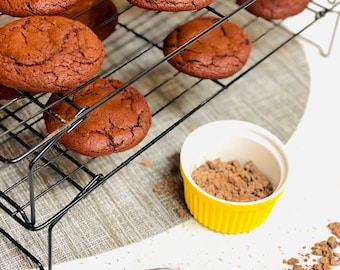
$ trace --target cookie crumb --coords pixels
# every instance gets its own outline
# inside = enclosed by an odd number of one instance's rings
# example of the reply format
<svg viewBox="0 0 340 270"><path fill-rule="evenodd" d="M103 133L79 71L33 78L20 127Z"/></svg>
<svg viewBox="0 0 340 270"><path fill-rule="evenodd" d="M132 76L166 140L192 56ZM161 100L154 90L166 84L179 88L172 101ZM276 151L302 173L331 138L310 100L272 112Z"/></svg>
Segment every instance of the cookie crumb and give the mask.
<svg viewBox="0 0 340 270"><path fill-rule="evenodd" d="M305 254L299 254L303 260L306 264L304 267L298 264L300 259L295 258L291 258L287 260L283 260L283 263L289 265L293 265L293 269L292 267L291 270L332 270L332 266L340 266L340 254L336 250L340 245L340 243L335 236L337 236L339 238L337 235L340 226L340 222L335 222L328 224L328 227L334 235L330 236L325 240L318 242L314 243L314 245L310 248L312 252ZM312 264L308 265L308 262L311 258ZM306 248L305 246L302 248Z"/></svg>
<svg viewBox="0 0 340 270"><path fill-rule="evenodd" d="M161 195L162 193L162 189L161 185L157 184L153 187L153 192L158 193L156 194Z"/></svg>
<svg viewBox="0 0 340 270"><path fill-rule="evenodd" d="M192 125L188 125L187 128L190 132L194 131L197 127Z"/></svg>
<svg viewBox="0 0 340 270"><path fill-rule="evenodd" d="M176 209L176 214L177 212L178 216L182 218L186 216L187 215L187 211L182 207L180 207Z"/></svg>
<svg viewBox="0 0 340 270"><path fill-rule="evenodd" d="M298 263L299 263L299 259L293 257L287 260L284 260L285 263L290 265L294 265Z"/></svg>
<svg viewBox="0 0 340 270"><path fill-rule="evenodd" d="M144 160L140 163L145 166L151 166L152 162L151 160L147 159Z"/></svg>
<svg viewBox="0 0 340 270"><path fill-rule="evenodd" d="M293 270L307 270L304 268L300 265L294 265L293 268Z"/></svg>
<svg viewBox="0 0 340 270"><path fill-rule="evenodd" d="M334 222L329 224L328 223L328 227L331 231L333 235L334 234L337 238L340 238L340 222Z"/></svg>

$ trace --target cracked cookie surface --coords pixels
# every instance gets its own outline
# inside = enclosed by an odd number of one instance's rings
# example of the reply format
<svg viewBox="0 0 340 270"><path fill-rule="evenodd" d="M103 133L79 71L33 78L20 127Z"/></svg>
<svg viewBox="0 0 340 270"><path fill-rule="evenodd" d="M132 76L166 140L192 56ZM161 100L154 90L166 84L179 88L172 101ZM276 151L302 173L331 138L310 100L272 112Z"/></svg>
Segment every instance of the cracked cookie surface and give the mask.
<svg viewBox="0 0 340 270"><path fill-rule="evenodd" d="M255 15L269 20L274 19L284 19L298 14L303 11L307 7L310 0L257 0L247 7L246 10ZM237 4L241 5L248 0L236 0Z"/></svg>
<svg viewBox="0 0 340 270"><path fill-rule="evenodd" d="M214 0L151 0L153 1L147 0L128 0L131 4L145 9L163 11L169 11L171 12L182 11L197 10L205 7L214 2Z"/></svg>
<svg viewBox="0 0 340 270"><path fill-rule="evenodd" d="M183 50L176 54L168 60L170 64L180 71L189 75L205 79L222 79L230 76L242 69L249 57L251 50L251 43L247 34L238 26L228 21L221 24L188 46ZM200 33L217 22L220 18L210 16L196 18L176 28L170 32L163 42L163 49L164 55L168 55Z"/></svg>
<svg viewBox="0 0 340 270"><path fill-rule="evenodd" d="M83 122L70 133L62 135L59 142L67 148L75 151L81 154L94 157L108 155L112 153L125 151L135 146L142 141L147 134L151 125L152 115L149 107L143 95L133 87L129 86L120 92L97 108L93 110ZM116 80L108 80L100 78L73 95L70 100L80 108L91 106L123 85L123 82ZM78 111L68 101L59 101L56 105L52 105L51 111L66 121L70 121ZM48 133L51 133L62 126L62 122L47 112L44 112L44 118ZM50 105L59 100L57 95L52 95L46 105Z"/></svg>
<svg viewBox="0 0 340 270"><path fill-rule="evenodd" d="M23 17L35 15L56 15L76 5L79 0L0 0L0 12L16 17Z"/></svg>
<svg viewBox="0 0 340 270"><path fill-rule="evenodd" d="M80 86L94 77L100 69L105 57L105 53L103 44L92 30L82 23L60 16L31 16L19 19L7 24L0 29L0 83L8 87L28 91L33 93L42 92L56 92L69 91Z"/></svg>

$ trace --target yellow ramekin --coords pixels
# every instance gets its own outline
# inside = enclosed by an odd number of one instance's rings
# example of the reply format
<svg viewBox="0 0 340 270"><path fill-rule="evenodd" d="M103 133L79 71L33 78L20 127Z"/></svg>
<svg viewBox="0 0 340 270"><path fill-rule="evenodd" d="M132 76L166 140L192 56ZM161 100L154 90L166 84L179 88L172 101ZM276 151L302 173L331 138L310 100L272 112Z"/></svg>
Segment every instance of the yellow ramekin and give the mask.
<svg viewBox="0 0 340 270"><path fill-rule="evenodd" d="M274 135L265 129L257 125L247 122L235 120L223 120L209 123L202 126L193 131L185 140L182 147L180 157L180 169L183 180L185 200L188 208L195 219L204 226L214 231L229 234L235 234L247 232L256 228L266 220L275 204L278 199L283 193L288 175L288 160L285 152L283 143ZM249 160L253 161L258 170L270 180L275 191L269 196L260 200L249 202L235 202L223 200L209 194L199 187L194 181L191 176L192 171L208 160L213 160L220 157L222 161L237 160L243 163Z"/></svg>

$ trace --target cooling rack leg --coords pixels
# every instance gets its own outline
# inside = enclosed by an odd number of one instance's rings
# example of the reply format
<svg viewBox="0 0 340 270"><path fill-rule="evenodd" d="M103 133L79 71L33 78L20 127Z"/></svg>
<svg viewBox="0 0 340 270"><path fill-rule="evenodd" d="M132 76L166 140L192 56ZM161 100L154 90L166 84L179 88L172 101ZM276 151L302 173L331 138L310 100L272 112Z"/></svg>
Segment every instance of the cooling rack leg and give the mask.
<svg viewBox="0 0 340 270"><path fill-rule="evenodd" d="M34 177L35 173L34 168L35 165L42 157L56 142L60 137L63 134L61 133L53 139L46 145L44 147L39 153L37 153L33 160L29 163L28 181L29 185L30 204L31 212L31 225L34 225L36 216L35 211L35 204L34 185Z"/></svg>
<svg viewBox="0 0 340 270"><path fill-rule="evenodd" d="M52 270L52 230L54 226L50 226L48 230L48 269L51 270Z"/></svg>
<svg viewBox="0 0 340 270"><path fill-rule="evenodd" d="M317 12L316 11L315 18L316 21L327 16L328 14L335 15L335 21L333 26L332 27L332 31L330 34L330 39L327 48L323 49L319 43L303 37L301 36L302 39L308 42L314 46L318 49L320 54L324 57L328 57L331 53L337 32L339 24L340 18L340 13L336 8L340 5L340 1L327 1L334 6L330 7L332 8L325 8L321 11Z"/></svg>
<svg viewBox="0 0 340 270"><path fill-rule="evenodd" d="M332 34L331 40L329 46L328 50L325 54L324 52L324 56L326 56L326 57L330 55L334 42L336 34L337 34L338 25L339 25L340 14L338 11L336 14L336 19Z"/></svg>
<svg viewBox="0 0 340 270"><path fill-rule="evenodd" d="M52 233L54 227L66 213L67 212L65 212L52 222L48 228L48 270L52 270L52 263L53 265L52 256L52 248L53 250L52 244L53 240Z"/></svg>
<svg viewBox="0 0 340 270"><path fill-rule="evenodd" d="M22 252L34 263L36 264L39 269L44 270L43 266L42 265L39 260L35 257L26 249L15 240L11 235L7 233L4 229L0 228L0 233L1 233Z"/></svg>

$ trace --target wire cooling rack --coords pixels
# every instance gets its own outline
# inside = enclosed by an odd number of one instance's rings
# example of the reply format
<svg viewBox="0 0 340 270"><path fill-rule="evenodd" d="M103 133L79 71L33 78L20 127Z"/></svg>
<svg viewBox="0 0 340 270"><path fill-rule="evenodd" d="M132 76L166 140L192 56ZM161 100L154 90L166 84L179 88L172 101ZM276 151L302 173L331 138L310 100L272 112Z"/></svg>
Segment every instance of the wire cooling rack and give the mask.
<svg viewBox="0 0 340 270"><path fill-rule="evenodd" d="M99 76L107 78L118 78L126 83L122 87L90 108L80 108L76 117L55 133L48 135L45 130L42 114L46 109L45 104L50 95L42 94L33 96L26 92L18 90L18 97L10 101L1 101L0 106L0 206L3 211L28 231L38 231L44 228L48 228L48 268L52 269L52 236L53 228L71 208L123 168L142 153L164 137L189 117L236 82L293 39L299 36L328 14L336 14L333 35L335 33L339 16L336 10L339 3L335 1L326 1L322 4L312 1L304 13L304 23L295 23L294 18L289 21L295 27L294 31L287 29L282 21L267 21L250 14L243 8L254 1L248 1L241 7L231 1L218 0L209 6L197 11L175 13L144 10L125 3L117 3L118 11L117 18L111 18L105 23L118 18L118 24L115 31L104 43L107 55ZM252 44L269 44L265 49L252 54L245 67L238 73L231 77L221 80L209 81L208 91L196 91L206 80L190 77L183 78L183 74L169 67L167 61L172 55L164 57L162 51L162 40L176 26L196 17L210 14L222 18L212 28L229 19L251 34ZM132 84L143 93L151 108L153 115L153 125L147 137L135 148L112 157L92 158L81 156L65 149L57 143L60 136L85 119L87 115L126 87ZM44 268L42 263L27 249L15 240L15 236L8 233L4 229L0 229L1 234L10 241L40 269ZM175 106L179 101L192 100L195 96L195 102L188 102L186 108ZM156 121L166 121L166 128L160 128ZM332 36L325 54L331 52ZM0 19L5 22L11 18L1 14ZM67 189L69 195L66 199L60 195ZM110 164L110 166L97 166L102 163ZM142 90L138 87L143 84Z"/></svg>

